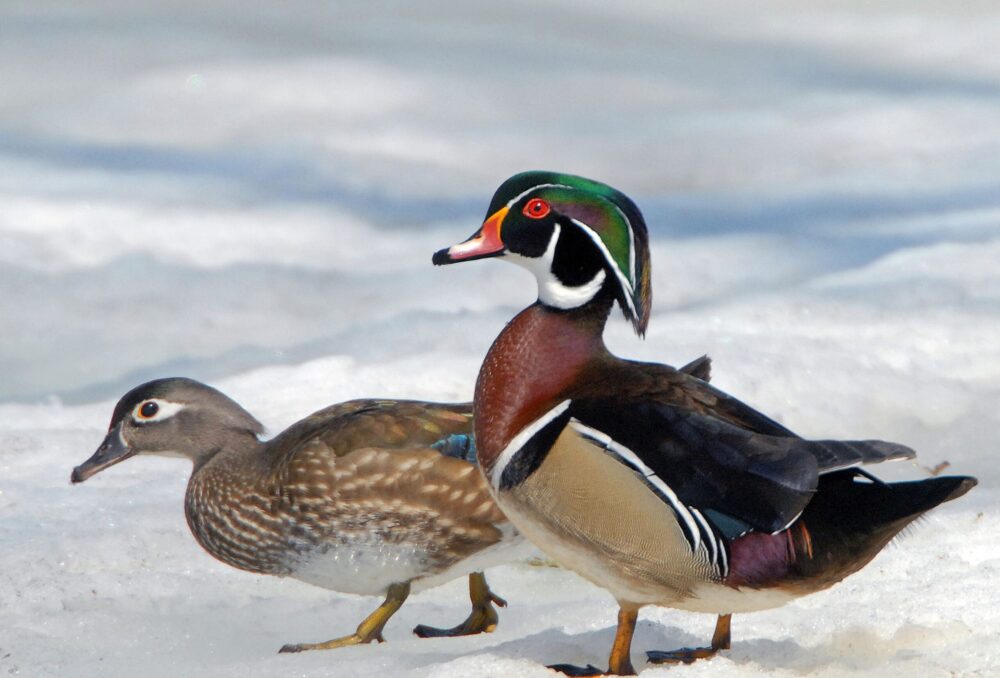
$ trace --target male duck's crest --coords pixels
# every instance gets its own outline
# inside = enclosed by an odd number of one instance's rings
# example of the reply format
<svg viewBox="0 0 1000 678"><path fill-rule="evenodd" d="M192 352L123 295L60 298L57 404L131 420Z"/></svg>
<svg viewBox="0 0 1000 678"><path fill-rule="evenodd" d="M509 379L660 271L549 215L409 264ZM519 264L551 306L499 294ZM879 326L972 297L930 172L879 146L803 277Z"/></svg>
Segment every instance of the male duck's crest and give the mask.
<svg viewBox="0 0 1000 678"><path fill-rule="evenodd" d="M479 258L508 256L535 274L539 287L539 300L545 305L562 309L577 308L590 302L608 284L637 333L642 335L647 327L651 304L650 267L647 230L641 212L627 196L605 184L574 175L540 171L530 171L513 176L502 184L494 194L484 225L468 240L436 253L432 261L438 265Z"/></svg>

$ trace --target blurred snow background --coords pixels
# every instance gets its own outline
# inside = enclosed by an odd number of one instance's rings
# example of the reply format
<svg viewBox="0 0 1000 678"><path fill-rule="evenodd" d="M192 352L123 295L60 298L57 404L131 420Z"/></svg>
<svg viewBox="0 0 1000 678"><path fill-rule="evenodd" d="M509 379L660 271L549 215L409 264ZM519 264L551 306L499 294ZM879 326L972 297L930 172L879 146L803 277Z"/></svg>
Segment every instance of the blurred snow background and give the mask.
<svg viewBox="0 0 1000 678"><path fill-rule="evenodd" d="M490 573L494 588L511 602L495 635L423 642L408 634L414 623L454 624L468 612L463 581L412 598L388 627L386 645L279 658L282 643L322 640L349 631L378 602L236 572L201 552L183 524L182 497L188 469L178 460L136 460L72 489L68 472L99 444L116 397L146 378L182 374L211 382L233 395L275 431L323 405L358 395L469 399L480 359L506 320L534 297L528 274L497 262L434 270L429 254L473 233L498 183L527 168L559 169L606 180L633 196L645 212L653 238L654 318L644 343L615 319L608 341L619 354L679 364L707 351L715 360L715 382L808 436L884 437L917 447L922 464L980 476L979 489L935 513L863 571L836 588L773 612L735 618L733 651L692 667L645 669L645 675L986 676L1000 672L998 441L1000 426L1000 8L993 2L569 2L169 2L8 0L0 5L0 675L59 676L297 675L545 676L544 662L606 663L616 611L608 595L559 570L514 565ZM713 619L652 608L643 613L632 655L706 641ZM909 464L881 471L892 477L922 477L924 468Z"/></svg>

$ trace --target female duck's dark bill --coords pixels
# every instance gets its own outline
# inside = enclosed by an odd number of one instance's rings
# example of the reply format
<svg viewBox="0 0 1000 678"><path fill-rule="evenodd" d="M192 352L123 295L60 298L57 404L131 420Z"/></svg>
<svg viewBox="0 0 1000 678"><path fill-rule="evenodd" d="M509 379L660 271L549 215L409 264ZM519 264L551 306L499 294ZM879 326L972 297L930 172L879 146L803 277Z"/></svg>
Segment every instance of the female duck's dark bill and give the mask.
<svg viewBox="0 0 1000 678"><path fill-rule="evenodd" d="M509 210L505 207L497 211L486 220L481 228L471 237L465 241L448 248L440 250L433 255L432 260L433 265L442 265L462 261L478 259L502 255L505 251L505 245L500 236L500 228Z"/></svg>
<svg viewBox="0 0 1000 678"><path fill-rule="evenodd" d="M125 445L121 437L117 426L110 431L101 445L90 458L80 465L74 468L71 477L71 483L75 484L83 481L105 469L135 455L138 451Z"/></svg>

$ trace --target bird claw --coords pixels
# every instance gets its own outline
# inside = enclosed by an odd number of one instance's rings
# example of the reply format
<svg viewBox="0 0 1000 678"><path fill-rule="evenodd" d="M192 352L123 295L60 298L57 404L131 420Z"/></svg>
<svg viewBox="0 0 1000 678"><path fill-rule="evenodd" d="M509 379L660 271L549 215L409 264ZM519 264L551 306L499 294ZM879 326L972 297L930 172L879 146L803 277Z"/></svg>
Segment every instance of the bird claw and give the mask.
<svg viewBox="0 0 1000 678"><path fill-rule="evenodd" d="M286 653L297 653L305 651L334 649L338 648L364 644L373 642L383 643L385 640L380 630L379 632L366 636L359 635L358 633L324 642L316 643L286 644L279 649L279 654Z"/></svg>
<svg viewBox="0 0 1000 678"><path fill-rule="evenodd" d="M490 606L476 606L465 621L453 628L445 629L433 627L421 624L413 629L413 633L421 638L440 637L454 637L490 633L494 631L498 622L498 616L495 610Z"/></svg>

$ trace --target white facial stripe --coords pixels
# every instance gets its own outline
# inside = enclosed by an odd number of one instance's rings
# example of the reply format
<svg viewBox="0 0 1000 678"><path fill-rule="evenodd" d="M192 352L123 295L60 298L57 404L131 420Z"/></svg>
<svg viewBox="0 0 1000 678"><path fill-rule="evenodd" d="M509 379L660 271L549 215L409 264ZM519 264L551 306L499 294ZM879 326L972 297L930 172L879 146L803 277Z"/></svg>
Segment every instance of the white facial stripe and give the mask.
<svg viewBox="0 0 1000 678"><path fill-rule="evenodd" d="M516 453L537 433L549 423L565 412L570 405L570 401L566 400L557 405L520 431L514 436L499 456L490 473L490 480L495 491L499 491L500 481L504 470Z"/></svg>
<svg viewBox="0 0 1000 678"><path fill-rule="evenodd" d="M151 423L164 420L175 415L180 411L185 408L185 404L154 398L144 400L134 408L131 414L133 421L139 424ZM148 403L155 403L158 408L156 413L150 417L145 417L140 414L140 409Z"/></svg>
<svg viewBox="0 0 1000 678"><path fill-rule="evenodd" d="M511 261L529 270L537 280L539 292L539 300L551 307L562 309L578 308L593 299L600 290L606 277L605 270L599 270L591 280L582 285L571 287L563 284L552 272L552 265L559 236L561 232L561 226L556 223L545 253L540 257L535 258L512 254L508 256Z"/></svg>
<svg viewBox="0 0 1000 678"><path fill-rule="evenodd" d="M597 233L586 224L573 218L571 221L578 226L589 236L602 252L611 269L614 271L625 292L624 296L629 307L633 315L638 315L636 311L632 297L634 288L631 282L623 273L616 263L606 245ZM634 260L632 260L634 249L634 245L630 242L630 267L634 269ZM630 237L632 234L631 227L629 229ZM634 278L634 271L633 269L632 274Z"/></svg>
<svg viewBox="0 0 1000 678"><path fill-rule="evenodd" d="M629 236L629 279L636 282L635 257L635 250L634 231L630 220L628 217L616 204L612 203L613 206L627 225Z"/></svg>
<svg viewBox="0 0 1000 678"><path fill-rule="evenodd" d="M635 252L634 233L630 219L618 206L612 202L608 201L617 212L628 227L629 239L629 264L628 279L621 279L627 290L632 291L633 286L629 280L635 280ZM543 188L563 188L569 190L578 190L571 186L551 183L536 185L524 191L507 202L506 207L509 209L523 197L536 190ZM584 223L572 218L573 222L584 228L603 250L606 258L615 270L618 270L605 245L596 232Z"/></svg>
<svg viewBox="0 0 1000 678"><path fill-rule="evenodd" d="M570 220L583 229L601 250L606 260L626 292L624 296L632 314L638 316L632 296L635 289L631 281L636 279L634 232L629 218L617 205L611 203L628 227L629 239L629 267L628 276L624 275L612 257L606 245L597 233L585 223L575 219ZM583 287L597 286L588 297L580 294L579 301L572 300L560 294L553 295L557 298L562 298L565 305L554 303L548 304L560 308L572 308L577 307L590 300L603 283L604 277L602 270L599 282L596 277ZM530 193L543 188L563 188L569 190L578 190L571 186L553 183L547 183L533 186L509 200L506 206L509 210L517 202ZM527 258L514 255L513 259L533 272L540 282L540 298L543 302L548 303L542 296L542 279L554 279L549 271L544 278L537 275L538 269L528 265ZM556 223L556 231L542 260L551 262L555 244L559 231ZM564 290L571 290L556 281L555 284ZM522 263L519 259L527 260Z"/></svg>
<svg viewBox="0 0 1000 678"><path fill-rule="evenodd" d="M543 188L548 188L552 187L559 188L564 188L570 190L574 190L573 187L565 185L550 183L538 184L524 191L507 202L506 206L509 210L515 203L528 194L536 190Z"/></svg>

